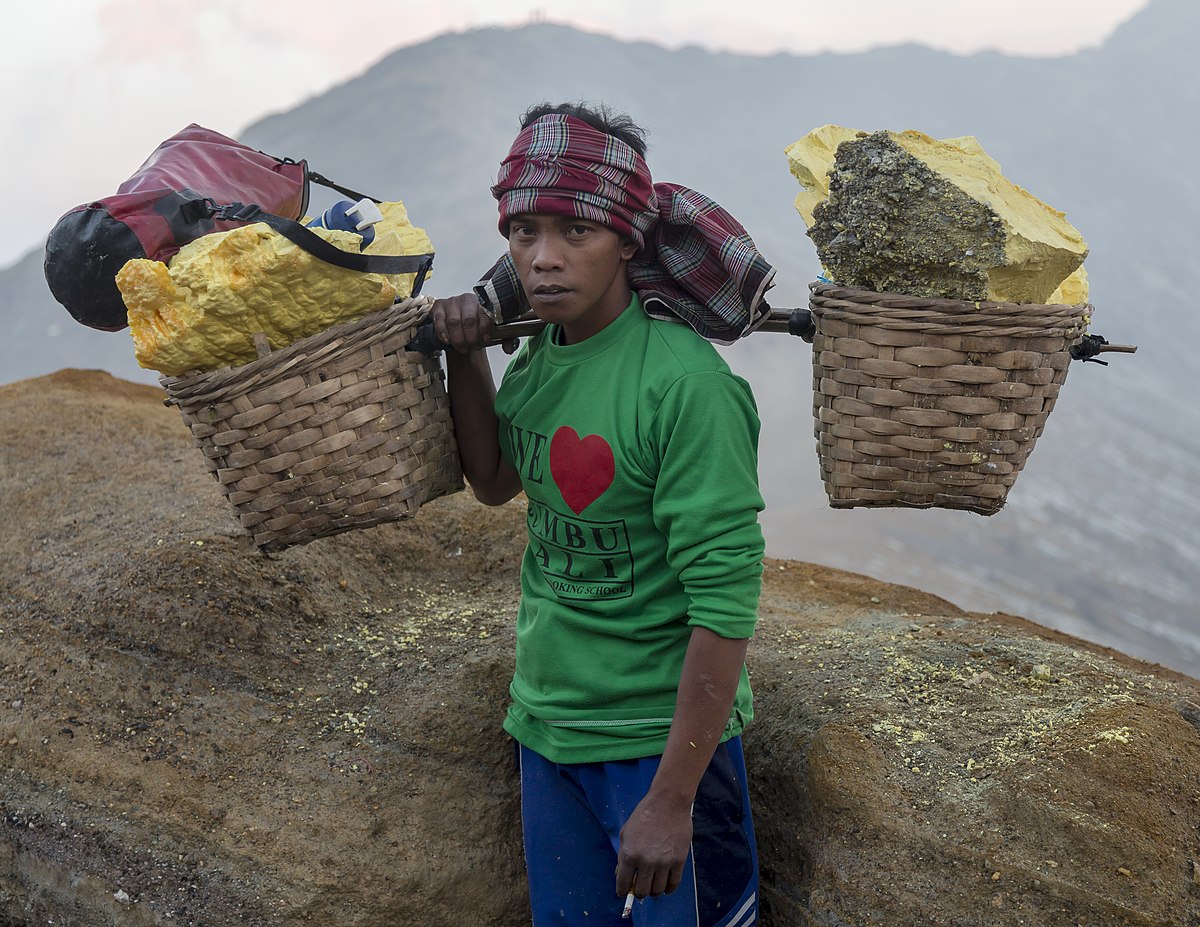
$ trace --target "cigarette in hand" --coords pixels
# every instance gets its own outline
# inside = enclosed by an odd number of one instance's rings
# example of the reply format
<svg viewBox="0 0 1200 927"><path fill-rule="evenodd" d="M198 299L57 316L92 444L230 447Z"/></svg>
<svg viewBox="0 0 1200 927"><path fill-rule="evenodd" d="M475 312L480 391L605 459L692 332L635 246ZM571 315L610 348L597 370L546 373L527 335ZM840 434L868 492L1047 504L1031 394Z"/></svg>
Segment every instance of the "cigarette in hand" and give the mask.
<svg viewBox="0 0 1200 927"><path fill-rule="evenodd" d="M631 890L626 897L624 908L621 917L624 918L629 918L631 914L632 909L635 899L634 893Z"/></svg>

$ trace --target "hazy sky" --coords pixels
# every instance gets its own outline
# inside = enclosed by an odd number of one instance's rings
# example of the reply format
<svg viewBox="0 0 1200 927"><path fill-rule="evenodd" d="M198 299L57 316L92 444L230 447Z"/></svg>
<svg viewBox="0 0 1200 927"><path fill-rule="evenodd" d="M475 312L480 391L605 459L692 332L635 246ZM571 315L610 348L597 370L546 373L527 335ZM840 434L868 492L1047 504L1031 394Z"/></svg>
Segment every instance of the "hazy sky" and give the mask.
<svg viewBox="0 0 1200 927"><path fill-rule="evenodd" d="M340 5L321 0L52 0L9 5L5 10L7 39L0 61L0 138L4 169L0 181L7 221L0 224L0 268L40 245L56 218L74 205L110 194L166 136L194 121L234 136L260 116L284 109L358 74L392 50L442 33L486 25L515 25L540 17L630 39L646 39L672 47L688 44L749 53L847 51L914 41L963 55L991 48L1017 55L1060 55L1099 45L1120 24L1146 5L1147 0L743 0L734 3L699 0L622 0L518 3L507 0L358 0Z"/></svg>

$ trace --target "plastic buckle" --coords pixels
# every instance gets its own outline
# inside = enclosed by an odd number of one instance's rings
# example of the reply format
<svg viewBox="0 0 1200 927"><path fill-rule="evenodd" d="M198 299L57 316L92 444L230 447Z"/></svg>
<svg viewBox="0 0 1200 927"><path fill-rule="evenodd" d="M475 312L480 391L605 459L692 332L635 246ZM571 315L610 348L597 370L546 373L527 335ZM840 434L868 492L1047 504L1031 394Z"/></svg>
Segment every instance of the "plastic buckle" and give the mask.
<svg viewBox="0 0 1200 927"><path fill-rule="evenodd" d="M249 222L253 220L262 213L262 208L255 204L250 204L232 203L227 207L228 213L227 218L234 221L245 222Z"/></svg>
<svg viewBox="0 0 1200 927"><path fill-rule="evenodd" d="M179 214L183 221L190 225L194 225L217 216L220 209L212 198L197 198L182 202L179 207Z"/></svg>
<svg viewBox="0 0 1200 927"><path fill-rule="evenodd" d="M435 255L431 254L424 257L416 273L411 293L411 297L415 297L419 296L427 275L431 269Z"/></svg>
<svg viewBox="0 0 1200 927"><path fill-rule="evenodd" d="M345 214L353 220L357 232L383 221L384 217L377 204L369 198L364 198L345 210Z"/></svg>

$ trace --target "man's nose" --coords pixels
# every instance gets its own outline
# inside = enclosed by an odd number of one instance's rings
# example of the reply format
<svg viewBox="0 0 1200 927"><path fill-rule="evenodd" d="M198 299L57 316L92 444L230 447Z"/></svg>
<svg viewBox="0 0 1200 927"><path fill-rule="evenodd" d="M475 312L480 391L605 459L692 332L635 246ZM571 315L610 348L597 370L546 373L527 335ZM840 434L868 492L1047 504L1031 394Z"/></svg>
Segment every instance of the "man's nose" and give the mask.
<svg viewBox="0 0 1200 927"><path fill-rule="evenodd" d="M557 236L549 235L540 235L533 246L532 263L534 270L543 271L561 269L563 265L563 253L562 242Z"/></svg>

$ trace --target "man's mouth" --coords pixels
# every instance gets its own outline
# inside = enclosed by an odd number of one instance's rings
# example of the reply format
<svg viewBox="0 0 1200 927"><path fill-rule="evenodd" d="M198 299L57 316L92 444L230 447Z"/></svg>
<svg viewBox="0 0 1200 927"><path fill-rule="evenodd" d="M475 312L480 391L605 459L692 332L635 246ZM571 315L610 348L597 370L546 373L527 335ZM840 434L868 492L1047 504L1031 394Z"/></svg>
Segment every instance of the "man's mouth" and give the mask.
<svg viewBox="0 0 1200 927"><path fill-rule="evenodd" d="M543 304L547 304L556 303L566 298L572 291L567 288L556 285L541 285L534 288L532 295L537 302Z"/></svg>

